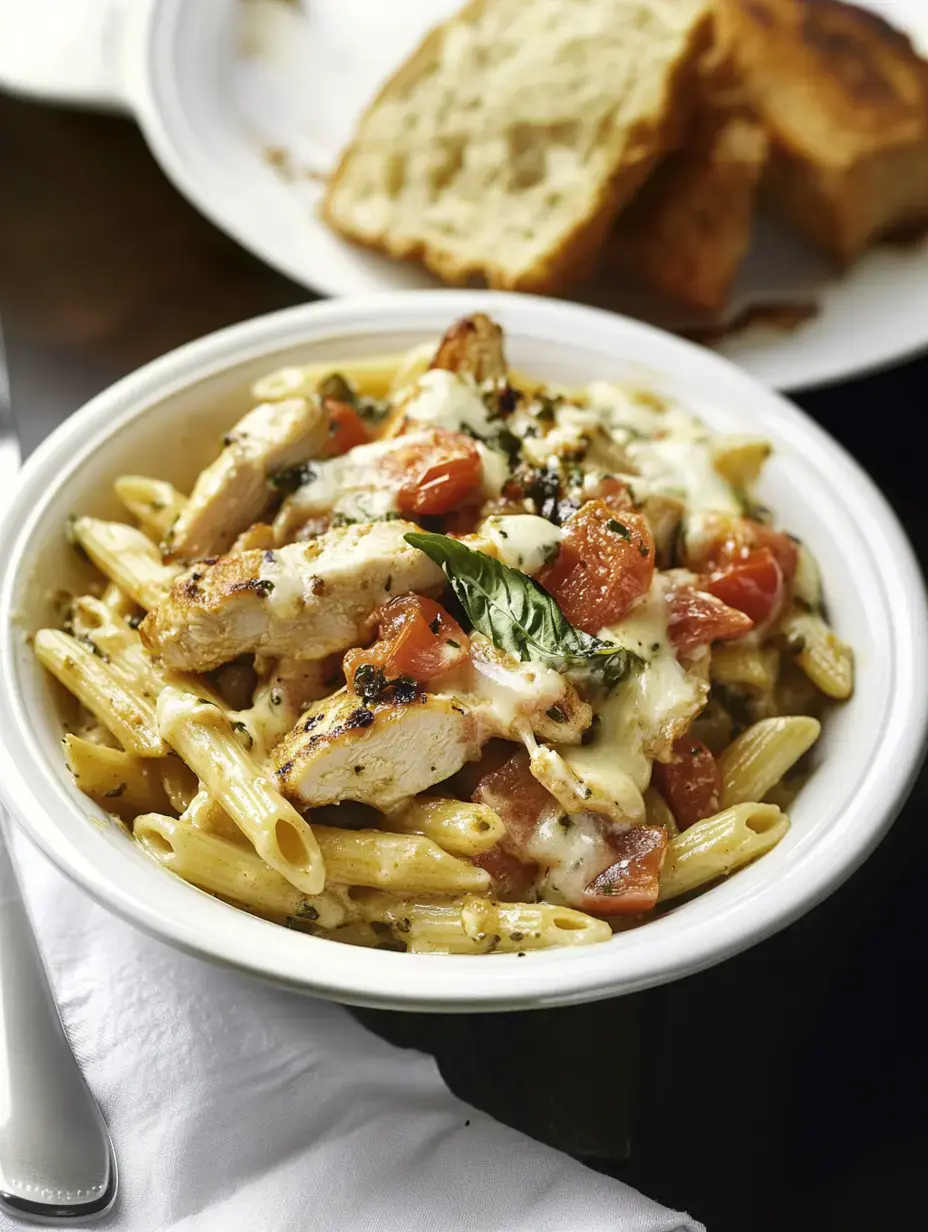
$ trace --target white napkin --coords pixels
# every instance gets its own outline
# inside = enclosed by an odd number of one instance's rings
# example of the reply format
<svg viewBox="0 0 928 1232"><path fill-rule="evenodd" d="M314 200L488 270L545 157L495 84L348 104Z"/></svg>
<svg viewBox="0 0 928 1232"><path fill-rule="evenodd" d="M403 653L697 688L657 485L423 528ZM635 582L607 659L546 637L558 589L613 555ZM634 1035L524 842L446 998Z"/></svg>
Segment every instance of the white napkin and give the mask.
<svg viewBox="0 0 928 1232"><path fill-rule="evenodd" d="M360 1026L344 1008L264 986L248 977L187 957L135 930L90 901L17 833L14 853L69 1037L111 1129L119 1164L120 1196L116 1209L99 1226L120 1232L415 1232L700 1232L702 1226L496 1122L451 1095L431 1057L389 1045ZM23 1227L0 1214L0 1230Z"/></svg>

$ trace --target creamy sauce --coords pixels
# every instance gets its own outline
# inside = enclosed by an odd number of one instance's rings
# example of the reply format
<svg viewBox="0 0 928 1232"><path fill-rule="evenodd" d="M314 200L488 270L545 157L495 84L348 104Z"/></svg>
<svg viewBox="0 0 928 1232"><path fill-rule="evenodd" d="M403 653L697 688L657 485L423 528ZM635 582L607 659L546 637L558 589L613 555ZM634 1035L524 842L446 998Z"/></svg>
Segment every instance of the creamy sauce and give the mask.
<svg viewBox="0 0 928 1232"><path fill-rule="evenodd" d="M562 539L562 530L546 519L533 515L494 516L481 523L480 533L490 540L495 548L498 559L508 566L530 575L540 572L544 565L551 559Z"/></svg>

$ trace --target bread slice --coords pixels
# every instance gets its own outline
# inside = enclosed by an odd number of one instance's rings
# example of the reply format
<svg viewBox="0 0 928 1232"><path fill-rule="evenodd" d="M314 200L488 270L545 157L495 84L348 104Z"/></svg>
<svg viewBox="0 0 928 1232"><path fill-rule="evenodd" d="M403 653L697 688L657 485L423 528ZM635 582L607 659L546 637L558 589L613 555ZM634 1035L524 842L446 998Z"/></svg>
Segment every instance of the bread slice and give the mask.
<svg viewBox="0 0 928 1232"><path fill-rule="evenodd" d="M751 240L758 185L769 155L767 131L754 117L726 62L721 64L713 52L701 71L704 94L697 114L681 149L670 153L619 216L604 250L603 266L609 275L628 276L677 306L715 315L726 305L731 288Z"/></svg>
<svg viewBox="0 0 928 1232"><path fill-rule="evenodd" d="M333 178L323 206L324 218L346 237L399 259L420 261L449 283L483 281L494 287L556 292L590 275L613 218L680 134L692 103L695 63L709 35L711 0L472 0L455 19L433 31L370 105Z"/></svg>
<svg viewBox="0 0 928 1232"><path fill-rule="evenodd" d="M776 214L845 264L880 237L928 224L928 64L917 55L909 39L874 14L836 0L717 0L720 38L729 51L760 118L771 134L774 147L764 192Z"/></svg>

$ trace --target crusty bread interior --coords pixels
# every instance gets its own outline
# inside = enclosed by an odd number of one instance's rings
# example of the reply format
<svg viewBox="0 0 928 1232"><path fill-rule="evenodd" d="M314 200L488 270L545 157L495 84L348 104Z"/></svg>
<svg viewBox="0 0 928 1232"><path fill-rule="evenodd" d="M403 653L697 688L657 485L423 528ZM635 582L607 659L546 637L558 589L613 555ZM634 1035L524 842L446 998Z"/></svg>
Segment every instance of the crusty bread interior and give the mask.
<svg viewBox="0 0 928 1232"><path fill-rule="evenodd" d="M473 0L455 19L433 31L370 105L330 184L323 208L327 221L346 237L399 259L419 260L449 283L483 281L494 287L556 292L589 276L615 215L639 187L663 153L679 139L693 102L698 58L709 36L711 0Z"/></svg>

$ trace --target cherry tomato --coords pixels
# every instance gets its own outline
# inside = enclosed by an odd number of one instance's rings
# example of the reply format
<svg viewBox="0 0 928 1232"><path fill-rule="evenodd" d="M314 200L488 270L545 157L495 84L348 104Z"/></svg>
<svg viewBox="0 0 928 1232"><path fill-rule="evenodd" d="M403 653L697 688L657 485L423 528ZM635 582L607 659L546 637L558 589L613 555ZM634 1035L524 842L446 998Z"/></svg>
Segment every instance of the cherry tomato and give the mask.
<svg viewBox="0 0 928 1232"><path fill-rule="evenodd" d="M344 657L344 669L347 680L353 684L356 672L364 665L379 669L388 677L407 676L419 682L426 682L459 666L469 655L469 642L456 620L432 599L414 594L396 598L378 610L379 638L370 648L349 651Z"/></svg>
<svg viewBox="0 0 928 1232"><path fill-rule="evenodd" d="M655 763L653 770L653 781L670 808L679 827L684 829L720 810L721 776L714 756L703 742L685 734L674 742L673 749L675 760L668 764Z"/></svg>
<svg viewBox="0 0 928 1232"><path fill-rule="evenodd" d="M733 640L743 636L753 628L753 621L746 615L712 595L684 584L669 591L666 597L668 637L679 656L715 641Z"/></svg>
<svg viewBox="0 0 928 1232"><path fill-rule="evenodd" d="M723 571L733 564L744 560L756 551L767 549L777 561L785 581L790 582L795 574L798 562L798 549L796 543L787 535L748 518L718 515L713 517L707 527L709 535L700 537L700 544L695 550L687 549L687 566L697 572L715 573Z"/></svg>
<svg viewBox="0 0 928 1232"><path fill-rule="evenodd" d="M397 447L382 458L378 466L385 478L396 480L398 491L398 507L402 513L417 515L437 515L449 513L478 494L482 478L482 462L476 445L466 434L433 427L408 439L401 436L397 440Z"/></svg>
<svg viewBox="0 0 928 1232"><path fill-rule="evenodd" d="M329 435L320 456L324 458L330 458L343 455L356 446L367 443L369 439L367 431L363 422L355 409L348 404L332 398L326 398L322 404L328 416L330 428Z"/></svg>
<svg viewBox="0 0 928 1232"><path fill-rule="evenodd" d="M649 590L654 570L654 542L645 519L633 511L615 512L604 500L593 500L584 505L566 522L558 558L538 575L537 579L554 597L569 621L590 634L598 634L604 627L621 620L635 600Z"/></svg>
<svg viewBox="0 0 928 1232"><path fill-rule="evenodd" d="M732 564L722 573L712 578L706 588L708 592L728 605L749 616L756 625L760 625L776 617L782 608L785 591L783 572L777 559L769 548L763 548Z"/></svg>
<svg viewBox="0 0 928 1232"><path fill-rule="evenodd" d="M613 849L616 859L588 885L576 906L594 915L605 916L632 915L653 909L658 899L660 870L664 860L668 839L667 831L662 827L632 826L618 834L611 834L608 839L609 846Z"/></svg>

